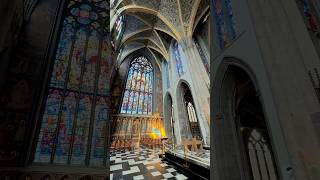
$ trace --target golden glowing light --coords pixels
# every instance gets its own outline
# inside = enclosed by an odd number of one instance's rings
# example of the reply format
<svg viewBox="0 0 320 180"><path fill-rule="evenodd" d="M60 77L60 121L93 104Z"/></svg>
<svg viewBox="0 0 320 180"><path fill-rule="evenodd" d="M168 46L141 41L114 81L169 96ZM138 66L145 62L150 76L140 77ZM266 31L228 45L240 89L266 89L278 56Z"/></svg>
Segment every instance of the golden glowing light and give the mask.
<svg viewBox="0 0 320 180"><path fill-rule="evenodd" d="M166 134L163 122L160 116L160 113L155 113L155 114L152 121L151 126L152 127L149 131L150 138L155 139L160 139L166 137Z"/></svg>

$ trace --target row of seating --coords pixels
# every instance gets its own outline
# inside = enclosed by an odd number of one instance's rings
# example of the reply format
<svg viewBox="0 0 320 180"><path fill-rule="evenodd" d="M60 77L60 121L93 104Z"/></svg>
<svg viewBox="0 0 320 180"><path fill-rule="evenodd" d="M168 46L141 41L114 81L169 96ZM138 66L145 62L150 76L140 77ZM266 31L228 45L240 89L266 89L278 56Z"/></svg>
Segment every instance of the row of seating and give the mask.
<svg viewBox="0 0 320 180"><path fill-rule="evenodd" d="M162 144L161 139L144 138L141 138L140 141L140 146L142 146L150 148L161 148L162 146Z"/></svg>
<svg viewBox="0 0 320 180"><path fill-rule="evenodd" d="M133 144L131 139L116 139L112 141L110 149L113 151L124 150L129 150L129 151L133 149Z"/></svg>

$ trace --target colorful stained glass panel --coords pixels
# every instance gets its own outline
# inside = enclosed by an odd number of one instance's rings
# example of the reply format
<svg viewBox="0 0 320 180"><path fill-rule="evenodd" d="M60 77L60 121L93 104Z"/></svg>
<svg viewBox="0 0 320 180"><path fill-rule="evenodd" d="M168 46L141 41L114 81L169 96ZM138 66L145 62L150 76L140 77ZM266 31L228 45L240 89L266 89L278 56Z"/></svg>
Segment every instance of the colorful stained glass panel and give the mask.
<svg viewBox="0 0 320 180"><path fill-rule="evenodd" d="M107 95L108 85L110 78L107 74L108 68L108 62L107 55L109 49L106 37L108 37L106 22L108 17L105 12L109 10L109 1L93 0L85 1L71 0L67 2L66 9L61 26L59 39L53 64L53 69L50 81L50 88L47 96L45 109L42 116L42 122L39 137L35 154L34 162L40 162L54 164L66 164L85 165L86 157L91 157L86 153L89 146L88 139L93 135L89 133L89 124L96 122L96 117L92 112L97 109L92 109L95 102L92 98L100 94ZM93 146L98 148L107 148L104 146ZM100 69L100 73L96 71ZM101 127L99 123L97 127ZM100 75L98 80L98 73Z"/></svg>
<svg viewBox="0 0 320 180"><path fill-rule="evenodd" d="M219 43L220 48L223 49L229 45L231 40L232 42L236 37L236 25L235 23L231 0L214 0L214 4L213 2L214 7L215 15L214 15L216 27L216 32L218 37Z"/></svg>
<svg viewBox="0 0 320 180"><path fill-rule="evenodd" d="M98 86L98 92L100 95L104 95L108 94L109 89L108 76L109 72L108 65L108 52L109 54L107 47L108 47L107 40L108 39L104 39L102 43L101 53L100 68L100 72Z"/></svg>
<svg viewBox="0 0 320 180"><path fill-rule="evenodd" d="M108 118L108 113L106 99L102 97L97 97L97 101L95 113L95 118L93 134L92 139L91 156L90 165L93 166L103 166L103 162L105 155L105 148L106 144L105 141L107 129L106 130L106 125Z"/></svg>
<svg viewBox="0 0 320 180"><path fill-rule="evenodd" d="M65 21L64 24L64 28L63 28L60 36L60 40L58 46L56 54L56 59L54 65L50 86L52 87L56 87L63 88L65 83L69 58L72 42L73 30L72 26Z"/></svg>
<svg viewBox="0 0 320 180"><path fill-rule="evenodd" d="M76 34L76 39L75 43L72 57L71 62L71 66L70 70L68 88L71 89L79 89L81 81L81 72L84 55L85 47L87 38L86 33L84 29L80 29Z"/></svg>
<svg viewBox="0 0 320 180"><path fill-rule="evenodd" d="M184 73L182 61L180 53L179 45L176 41L174 49L174 53L176 65L177 73L178 73L178 77L181 77Z"/></svg>
<svg viewBox="0 0 320 180"><path fill-rule="evenodd" d="M98 61L98 55L99 41L97 32L94 31L89 38L87 46L87 50L85 64L84 73L82 83L82 90L86 92L92 92L94 89L94 87L96 72Z"/></svg>
<svg viewBox="0 0 320 180"><path fill-rule="evenodd" d="M61 92L58 90L50 89L49 92L46 104L46 107L43 116L37 147L34 161L37 162L49 162L52 151L52 148L54 144L54 139L55 131L58 120L59 110L60 110Z"/></svg>
<svg viewBox="0 0 320 180"><path fill-rule="evenodd" d="M90 120L90 116L92 104L92 96L88 95L82 95L80 98L78 109L75 132L74 137L73 149L72 154L71 164L82 165L84 166L87 147L88 136Z"/></svg>
<svg viewBox="0 0 320 180"><path fill-rule="evenodd" d="M59 125L59 132L58 134L56 148L54 162L57 163L63 163L63 164L67 162L72 133L73 122L75 114L76 101L76 97L75 93L71 92L69 92L65 98L64 103L62 110L61 119Z"/></svg>
<svg viewBox="0 0 320 180"><path fill-rule="evenodd" d="M130 114L152 114L152 107L147 104L152 104L152 97L150 100L147 96L152 93L153 72L151 63L144 57L138 57L133 60L130 65L128 72L126 87L124 94L121 108L120 112ZM151 99L151 102L147 102L150 101Z"/></svg>

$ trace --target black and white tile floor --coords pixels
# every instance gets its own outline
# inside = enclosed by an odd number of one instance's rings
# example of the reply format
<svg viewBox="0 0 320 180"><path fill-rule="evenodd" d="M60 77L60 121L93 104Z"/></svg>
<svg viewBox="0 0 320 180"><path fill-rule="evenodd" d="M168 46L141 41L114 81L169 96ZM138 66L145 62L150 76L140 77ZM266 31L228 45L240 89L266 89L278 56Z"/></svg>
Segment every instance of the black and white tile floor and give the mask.
<svg viewBox="0 0 320 180"><path fill-rule="evenodd" d="M158 157L159 150L155 150L146 148L135 149L137 150L127 151L122 151L111 152L110 163L110 180L161 180L165 179L172 180L183 180L188 179L186 175L181 172L174 166L165 161L163 161Z"/></svg>

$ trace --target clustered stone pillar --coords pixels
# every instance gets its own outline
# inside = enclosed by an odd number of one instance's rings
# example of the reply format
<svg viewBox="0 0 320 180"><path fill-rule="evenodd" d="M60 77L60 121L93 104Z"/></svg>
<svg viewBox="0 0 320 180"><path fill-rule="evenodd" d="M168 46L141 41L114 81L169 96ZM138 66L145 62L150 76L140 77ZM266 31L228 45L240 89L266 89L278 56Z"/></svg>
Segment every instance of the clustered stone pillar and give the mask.
<svg viewBox="0 0 320 180"><path fill-rule="evenodd" d="M209 126L210 122L210 91L209 93L210 81L209 76L206 72L200 56L197 48L191 36L186 38L179 41L179 42L185 54L187 63L190 68L190 75L192 79L191 83L192 83L191 91L193 92L193 97L194 101L198 119L200 124L200 127L203 138L206 145L210 145L210 130Z"/></svg>

